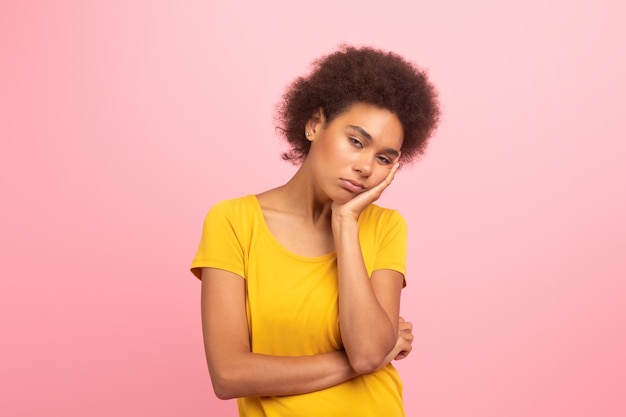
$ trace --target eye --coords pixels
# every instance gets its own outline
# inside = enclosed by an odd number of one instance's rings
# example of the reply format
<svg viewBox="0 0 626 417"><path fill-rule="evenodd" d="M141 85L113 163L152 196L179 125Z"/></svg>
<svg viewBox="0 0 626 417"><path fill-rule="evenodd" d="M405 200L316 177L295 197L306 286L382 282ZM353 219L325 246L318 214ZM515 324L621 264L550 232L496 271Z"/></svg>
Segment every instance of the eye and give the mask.
<svg viewBox="0 0 626 417"><path fill-rule="evenodd" d="M350 143L356 147L361 148L363 147L362 143L357 139L353 137L349 137L348 140L349 138Z"/></svg>
<svg viewBox="0 0 626 417"><path fill-rule="evenodd" d="M392 163L392 160L389 158L383 155L379 155L378 157L377 155L377 160L381 163L387 165Z"/></svg>

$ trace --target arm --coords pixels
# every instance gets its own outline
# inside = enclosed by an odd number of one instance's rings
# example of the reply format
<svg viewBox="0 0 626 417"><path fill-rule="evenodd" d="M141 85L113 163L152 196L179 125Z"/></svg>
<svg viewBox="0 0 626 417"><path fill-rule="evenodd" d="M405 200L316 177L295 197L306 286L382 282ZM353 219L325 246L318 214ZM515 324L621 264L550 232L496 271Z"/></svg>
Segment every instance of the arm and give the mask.
<svg viewBox="0 0 626 417"><path fill-rule="evenodd" d="M403 283L403 277L401 273L391 270L375 270L370 278L367 273L360 247L358 217L365 208L377 199L391 182L397 169L396 164L385 180L377 186L356 196L345 204L333 204L332 223L337 259L339 282L339 312L340 326L343 343L352 367L359 373L372 372L388 362L388 354L397 347L398 323L401 290Z"/></svg>
<svg viewBox="0 0 626 417"><path fill-rule="evenodd" d="M345 225L336 240L340 243L336 246L339 278L339 317L342 339L352 367L359 373L366 373L378 369L385 361L386 356L394 347L398 333L398 321L400 302L400 294L403 283L403 276L399 272L391 270L380 270L374 271L370 280L365 267L358 240L358 225Z"/></svg>
<svg viewBox="0 0 626 417"><path fill-rule="evenodd" d="M245 284L243 278L225 270L210 268L203 268L201 302L203 333L207 361L214 390L217 396L222 399L250 396L301 394L327 388L348 380L358 375L351 367L345 352L340 351L310 356L296 357L283 357L257 354L250 352L250 339L247 322L245 302Z"/></svg>

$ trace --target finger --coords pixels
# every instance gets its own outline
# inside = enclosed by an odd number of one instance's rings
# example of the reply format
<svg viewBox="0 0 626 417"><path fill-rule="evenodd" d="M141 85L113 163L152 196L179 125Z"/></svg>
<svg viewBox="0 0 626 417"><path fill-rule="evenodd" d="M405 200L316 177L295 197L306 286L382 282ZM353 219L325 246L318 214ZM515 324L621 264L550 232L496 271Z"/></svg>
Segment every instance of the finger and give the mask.
<svg viewBox="0 0 626 417"><path fill-rule="evenodd" d="M398 360L404 359L409 356L410 352L411 351L402 351L393 359Z"/></svg>
<svg viewBox="0 0 626 417"><path fill-rule="evenodd" d="M400 360L405 358L410 355L410 350L405 350L407 351L400 351L396 356L394 359L396 360Z"/></svg>
<svg viewBox="0 0 626 417"><path fill-rule="evenodd" d="M413 327L412 323L408 322L400 322L398 326L399 331L405 331L412 332L413 328Z"/></svg>
<svg viewBox="0 0 626 417"><path fill-rule="evenodd" d="M391 183L394 178L400 164L395 163L386 177L382 182L376 185L371 188L364 191L357 196L368 196L363 198L369 199L371 203L379 199L384 191Z"/></svg>
<svg viewBox="0 0 626 417"><path fill-rule="evenodd" d="M407 341L411 344L414 339L414 335L411 333L407 332L403 332L399 334L399 338L404 339L402 340Z"/></svg>
<svg viewBox="0 0 626 417"><path fill-rule="evenodd" d="M378 190L382 193L383 190L391 184L399 167L399 163L394 163L394 164L391 168L390 172L388 174L382 182L376 186L371 189L373 190Z"/></svg>
<svg viewBox="0 0 626 417"><path fill-rule="evenodd" d="M406 358L408 356L412 349L412 346L409 344L405 344L404 346L393 359L398 360Z"/></svg>
<svg viewBox="0 0 626 417"><path fill-rule="evenodd" d="M404 328L408 328L412 330L413 329L413 325L412 322L409 322L405 321L398 325L400 325Z"/></svg>
<svg viewBox="0 0 626 417"><path fill-rule="evenodd" d="M397 161L392 167L390 171L385 180L389 183L386 185L389 185L391 183L395 176L395 175L399 168L399 164Z"/></svg>

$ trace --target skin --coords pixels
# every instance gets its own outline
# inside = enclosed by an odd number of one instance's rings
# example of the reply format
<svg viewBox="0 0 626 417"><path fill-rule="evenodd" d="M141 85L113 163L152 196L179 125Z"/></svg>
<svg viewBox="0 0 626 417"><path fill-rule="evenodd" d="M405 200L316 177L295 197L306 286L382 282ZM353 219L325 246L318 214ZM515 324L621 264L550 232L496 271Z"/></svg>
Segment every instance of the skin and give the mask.
<svg viewBox="0 0 626 417"><path fill-rule="evenodd" d="M339 324L344 347L342 351L303 357L281 357L251 353L245 306L245 281L235 274L214 268L204 268L202 274L202 316L206 355L214 389L219 399L251 396L300 394L330 387L365 373L374 372L394 359L403 359L410 351L413 338L411 324L399 317L400 295L404 277L395 270L376 270L368 278L358 240L358 217L364 209L378 199L394 178L403 138L402 126L396 115L385 109L363 103L356 103L328 123L321 108L314 113L304 128L311 143L309 154L293 178L286 184L258 195L266 222L274 237L288 250L303 256L314 257L336 251L337 257L339 292Z"/></svg>

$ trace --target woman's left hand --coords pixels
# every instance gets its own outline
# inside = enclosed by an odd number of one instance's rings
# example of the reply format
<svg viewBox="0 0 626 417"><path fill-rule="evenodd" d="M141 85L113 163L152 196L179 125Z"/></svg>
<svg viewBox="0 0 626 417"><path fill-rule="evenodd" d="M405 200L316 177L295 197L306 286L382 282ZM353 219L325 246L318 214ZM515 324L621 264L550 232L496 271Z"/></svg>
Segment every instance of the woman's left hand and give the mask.
<svg viewBox="0 0 626 417"><path fill-rule="evenodd" d="M399 317L398 336L398 340L396 344L397 354L393 359L396 360L400 360L406 358L409 354L412 349L412 345L414 338L412 331L413 327L412 323L404 321L403 317Z"/></svg>
<svg viewBox="0 0 626 417"><path fill-rule="evenodd" d="M412 350L412 345L414 338L412 331L413 327L411 322L406 322L402 317L399 317L398 330L398 334L395 346L386 356L382 364L379 369L387 365L393 360L400 360L406 358Z"/></svg>
<svg viewBox="0 0 626 417"><path fill-rule="evenodd" d="M392 182L400 164L397 161L392 167L386 178L379 184L356 195L351 199L344 203L333 202L332 208L333 218L351 218L357 220L361 212L372 203L379 199L383 192Z"/></svg>

